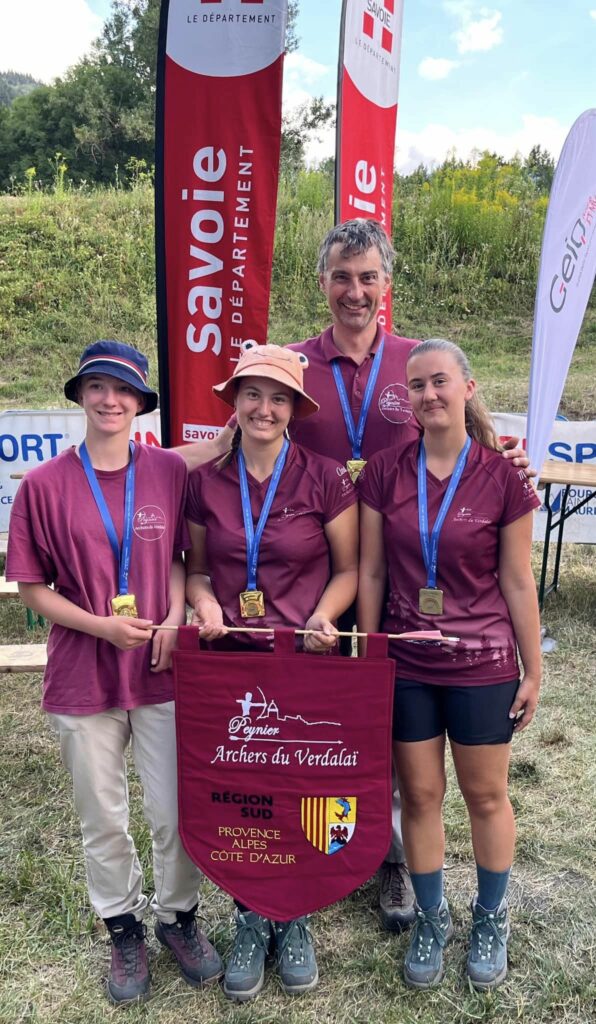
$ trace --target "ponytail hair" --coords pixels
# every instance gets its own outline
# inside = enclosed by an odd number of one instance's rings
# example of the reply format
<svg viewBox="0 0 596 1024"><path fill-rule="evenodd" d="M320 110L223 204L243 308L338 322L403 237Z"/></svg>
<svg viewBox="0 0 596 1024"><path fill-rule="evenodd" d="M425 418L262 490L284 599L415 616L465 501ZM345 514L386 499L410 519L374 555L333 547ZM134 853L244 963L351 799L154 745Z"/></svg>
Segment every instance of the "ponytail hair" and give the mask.
<svg viewBox="0 0 596 1024"><path fill-rule="evenodd" d="M215 468L218 473L226 467L226 466L230 464L237 452L240 446L242 437L242 431L239 425L237 426L232 439L230 450L224 454L220 460L216 463Z"/></svg>
<svg viewBox="0 0 596 1024"><path fill-rule="evenodd" d="M467 432L472 438L485 447L498 451L502 451L502 447L498 440L489 410L476 391L465 403L465 427ZM416 356L434 352L445 352L451 355L457 364L466 383L473 377L470 365L466 356L460 347L446 339L432 338L419 343L410 351L407 362Z"/></svg>

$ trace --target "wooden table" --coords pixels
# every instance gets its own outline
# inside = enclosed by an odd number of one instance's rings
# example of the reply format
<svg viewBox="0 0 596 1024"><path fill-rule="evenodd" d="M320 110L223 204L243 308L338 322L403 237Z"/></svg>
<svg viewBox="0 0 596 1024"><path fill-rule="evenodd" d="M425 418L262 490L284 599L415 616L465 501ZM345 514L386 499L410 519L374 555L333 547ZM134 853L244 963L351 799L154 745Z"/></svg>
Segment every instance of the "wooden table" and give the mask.
<svg viewBox="0 0 596 1024"><path fill-rule="evenodd" d="M43 672L47 663L46 644L35 644L33 645L0 645L0 673L14 672L12 673Z"/></svg>
<svg viewBox="0 0 596 1024"><path fill-rule="evenodd" d="M558 461L546 461L543 466L540 476L540 486L545 488L544 499L547 515L542 566L538 594L539 606L542 611L545 599L552 591L558 590L560 564L564 527L567 519L596 496L596 465L592 463L577 463ZM546 585L546 580L550 542L550 533L558 529L553 578L550 584ZM554 513L551 504L551 484L563 484L559 517L553 522ZM588 495L570 509L566 508L571 486L583 486L589 490Z"/></svg>

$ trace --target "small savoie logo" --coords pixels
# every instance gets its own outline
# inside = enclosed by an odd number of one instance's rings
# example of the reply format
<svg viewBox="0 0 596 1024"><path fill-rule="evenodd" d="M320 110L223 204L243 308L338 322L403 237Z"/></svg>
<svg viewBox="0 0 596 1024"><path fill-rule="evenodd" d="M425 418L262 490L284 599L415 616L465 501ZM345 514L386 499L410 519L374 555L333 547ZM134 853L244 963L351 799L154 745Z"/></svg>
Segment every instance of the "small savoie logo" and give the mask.
<svg viewBox="0 0 596 1024"><path fill-rule="evenodd" d="M163 535L166 529L166 518L162 509L154 505L145 505L136 511L133 521L133 529L136 536L145 541L155 541L160 539Z"/></svg>
<svg viewBox="0 0 596 1024"><path fill-rule="evenodd" d="M378 406L381 413L385 419L392 423L401 424L408 422L412 416L412 408L408 398L407 389L404 384L394 383L385 387L379 395Z"/></svg>
<svg viewBox="0 0 596 1024"><path fill-rule="evenodd" d="M393 45L392 19L394 12L395 0L380 0L376 2L369 0L367 6L368 10L363 13L362 31L365 36L380 44L381 48L391 55Z"/></svg>
<svg viewBox="0 0 596 1024"><path fill-rule="evenodd" d="M353 837L356 825L357 797L306 797L301 799L301 825L305 836L316 849L325 854L334 854L344 849Z"/></svg>

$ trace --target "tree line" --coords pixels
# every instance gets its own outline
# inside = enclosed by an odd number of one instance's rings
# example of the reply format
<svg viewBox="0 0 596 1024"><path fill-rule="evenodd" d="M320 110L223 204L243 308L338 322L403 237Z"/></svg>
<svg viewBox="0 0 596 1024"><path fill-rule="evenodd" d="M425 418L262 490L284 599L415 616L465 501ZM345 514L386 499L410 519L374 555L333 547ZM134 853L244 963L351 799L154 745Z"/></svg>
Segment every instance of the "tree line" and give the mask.
<svg viewBox="0 0 596 1024"><path fill-rule="evenodd" d="M91 51L51 85L40 85L30 75L0 74L0 190L16 192L35 188L62 187L66 181L77 187L100 185L128 186L151 177L154 161L155 90L160 0L113 0L110 15ZM431 179L450 183L453 188L497 189L511 188L518 196L526 187L541 195L549 191L555 165L549 154L536 145L527 158L506 162L494 154L475 154L466 162L450 158L433 173L421 167L401 181L403 189L414 188ZM316 98L284 119L282 129L281 175L296 175L304 166L305 142L335 118L334 106ZM290 0L286 50L297 48L296 21L299 0ZM321 169L331 176L334 161L327 161Z"/></svg>
<svg viewBox="0 0 596 1024"><path fill-rule="evenodd" d="M28 76L16 76L9 72L0 77L0 190L14 189L25 182L52 183L63 167L74 185L95 184L134 183L140 174L150 173L154 160L155 89L160 0L113 0L110 15L90 52L50 85L41 85ZM285 168L296 170L302 166L307 135L331 121L334 115L333 107L316 98L284 121L282 160ZM296 50L298 42L295 30L299 0L289 0L286 51Z"/></svg>

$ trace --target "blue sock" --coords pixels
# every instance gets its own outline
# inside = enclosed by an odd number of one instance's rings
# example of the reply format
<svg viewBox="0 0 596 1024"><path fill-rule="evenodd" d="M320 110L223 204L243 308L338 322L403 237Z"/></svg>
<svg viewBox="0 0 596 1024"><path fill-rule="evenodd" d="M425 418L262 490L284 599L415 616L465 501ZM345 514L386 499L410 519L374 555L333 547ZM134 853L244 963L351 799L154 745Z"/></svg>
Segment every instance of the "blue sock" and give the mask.
<svg viewBox="0 0 596 1024"><path fill-rule="evenodd" d="M439 906L443 897L443 869L427 873L410 873L412 884L415 894L417 903L421 910L426 911Z"/></svg>
<svg viewBox="0 0 596 1024"><path fill-rule="evenodd" d="M491 871L484 868L477 864L478 894L478 903L486 910L491 911L496 909L500 904L506 893L510 874L510 869L500 872Z"/></svg>

